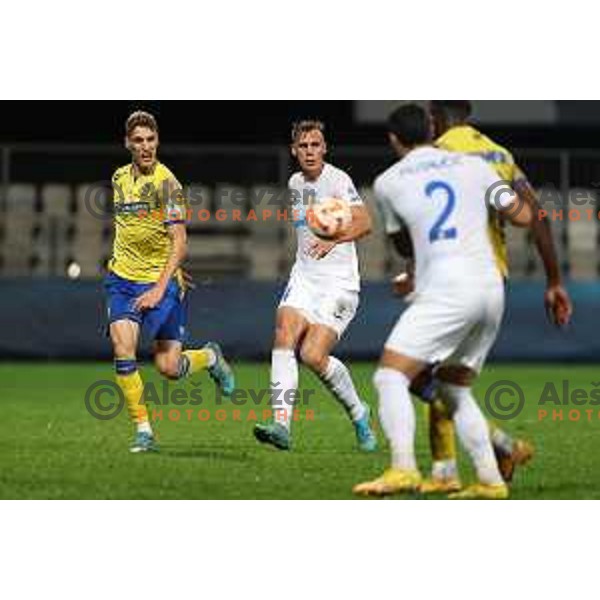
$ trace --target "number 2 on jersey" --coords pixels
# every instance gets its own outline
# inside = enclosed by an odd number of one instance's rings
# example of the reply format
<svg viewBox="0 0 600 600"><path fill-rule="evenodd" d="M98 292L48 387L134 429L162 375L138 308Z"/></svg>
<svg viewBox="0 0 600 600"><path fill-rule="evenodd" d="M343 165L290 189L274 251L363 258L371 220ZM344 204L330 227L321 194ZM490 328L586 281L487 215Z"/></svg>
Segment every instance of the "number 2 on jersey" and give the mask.
<svg viewBox="0 0 600 600"><path fill-rule="evenodd" d="M450 217L455 207L456 196L454 190L448 183L441 181L430 181L425 188L425 193L430 199L437 190L446 194L446 204L443 210L429 232L429 240L432 244L436 241L454 239L457 237L457 230L455 227L443 228L447 221Z"/></svg>

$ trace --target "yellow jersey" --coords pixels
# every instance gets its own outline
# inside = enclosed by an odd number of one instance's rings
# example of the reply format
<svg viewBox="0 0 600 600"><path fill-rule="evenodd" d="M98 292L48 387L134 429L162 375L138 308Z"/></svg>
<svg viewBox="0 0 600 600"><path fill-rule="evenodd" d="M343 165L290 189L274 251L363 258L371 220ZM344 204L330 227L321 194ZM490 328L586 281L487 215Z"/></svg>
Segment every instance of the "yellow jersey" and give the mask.
<svg viewBox="0 0 600 600"><path fill-rule="evenodd" d="M130 281L142 283L153 283L158 280L171 252L171 244L167 229L169 224L185 222L187 208L181 187L169 169L158 161L149 174L139 174L136 178L132 163L116 169L112 178L114 213L114 238L112 255L108 265L109 270Z"/></svg>
<svg viewBox="0 0 600 600"><path fill-rule="evenodd" d="M512 186L525 176L515 163L512 154L505 148L499 145L474 128L468 125L454 126L436 140L436 146L449 151L464 153L480 156L494 168L500 179L507 181ZM508 274L508 257L504 227L504 222L498 214L490 212L489 225L490 236L499 270L505 278Z"/></svg>

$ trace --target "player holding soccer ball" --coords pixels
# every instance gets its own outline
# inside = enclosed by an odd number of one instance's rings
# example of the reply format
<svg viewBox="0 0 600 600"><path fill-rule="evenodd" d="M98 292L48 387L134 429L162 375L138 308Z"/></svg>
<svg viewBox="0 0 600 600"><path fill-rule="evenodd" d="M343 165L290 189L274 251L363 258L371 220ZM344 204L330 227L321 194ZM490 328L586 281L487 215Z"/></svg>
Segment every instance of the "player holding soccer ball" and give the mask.
<svg viewBox="0 0 600 600"><path fill-rule="evenodd" d="M500 473L491 442L488 426L471 391L472 384L481 369L498 333L504 307L504 283L487 229L488 210L499 212L514 225L531 226L532 208L511 190L505 188L502 195L487 193L500 180L494 170L480 158L444 151L431 146L432 133L428 114L418 105L407 105L395 110L389 121L390 142L401 159L376 179L374 189L382 205L408 229L414 248L416 269L414 298L393 329L386 343L374 380L379 396L381 421L392 450L392 466L381 478L355 486L356 494L384 495L421 489L422 480L414 457L415 411L409 392L410 383L432 364L439 364L436 374L439 395L453 418L459 438L473 461L480 482L450 497L500 499L508 497L508 489Z"/></svg>
<svg viewBox="0 0 600 600"><path fill-rule="evenodd" d="M354 317L359 301L360 282L357 255L354 241L369 233L371 226L370 216L348 174L324 161L327 150L323 124L318 121L302 121L293 126L291 152L301 168L289 181L294 213L293 223L297 233L297 251L296 260L277 312L274 346L272 353L271 381L278 391L277 398L282 399L287 392L298 388L297 350L302 362L312 370L344 408L353 424L360 450L373 451L376 447L376 439L369 424L370 410L358 395L347 367L330 353ZM272 399L274 418L271 423L255 425L254 433L257 439L283 450L291 448L290 430L293 411L293 406L277 401L274 393ZM350 212L344 209L344 203L350 204ZM329 238L318 237L313 231Z"/></svg>
<svg viewBox="0 0 600 600"><path fill-rule="evenodd" d="M209 343L200 350L181 350L185 333L184 290L180 266L186 255L187 244L185 223L187 206L180 185L168 168L157 160L158 128L155 118L149 113L139 111L131 114L126 123L126 147L131 152L132 162L116 170L113 176L115 227L113 251L105 281L111 338L115 357L116 380L125 398L130 417L137 430L131 452L143 452L157 449L146 407L142 401L143 385L136 363L136 354L142 325L154 340L154 356L157 369L168 379L180 379L205 368L227 396L234 389L234 377L217 344Z"/></svg>

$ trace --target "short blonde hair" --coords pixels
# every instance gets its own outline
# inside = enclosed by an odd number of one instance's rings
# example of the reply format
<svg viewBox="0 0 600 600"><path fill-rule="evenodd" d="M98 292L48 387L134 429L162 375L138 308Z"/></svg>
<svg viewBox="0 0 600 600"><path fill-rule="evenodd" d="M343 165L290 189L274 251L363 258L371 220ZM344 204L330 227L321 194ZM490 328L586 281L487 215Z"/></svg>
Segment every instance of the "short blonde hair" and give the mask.
<svg viewBox="0 0 600 600"><path fill-rule="evenodd" d="M322 121L314 119L307 119L299 121L293 123L291 133L291 139L293 144L304 134L314 130L319 131L324 134L325 130L325 125Z"/></svg>
<svg viewBox="0 0 600 600"><path fill-rule="evenodd" d="M151 114L144 111L138 110L129 115L126 122L126 134L128 138L137 126L146 127L155 132L158 133L158 126L155 117Z"/></svg>

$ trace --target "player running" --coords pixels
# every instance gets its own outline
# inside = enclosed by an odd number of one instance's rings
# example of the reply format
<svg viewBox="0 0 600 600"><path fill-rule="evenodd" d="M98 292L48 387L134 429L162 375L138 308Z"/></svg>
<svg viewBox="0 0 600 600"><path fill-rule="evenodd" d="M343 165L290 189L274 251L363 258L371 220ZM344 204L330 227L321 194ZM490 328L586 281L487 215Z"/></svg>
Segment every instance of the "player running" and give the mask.
<svg viewBox="0 0 600 600"><path fill-rule="evenodd" d="M512 155L507 149L495 143L468 123L471 111L470 101L457 100L453 101L430 101L429 107L437 140L435 146L451 151L462 152L481 157L492 166L500 178L517 192L520 198L529 203L535 218L531 226L532 238L543 263L547 282L544 300L550 319L559 326L567 324L571 318L572 306L568 293L563 286L548 218L541 219L537 218L539 208L535 192L521 169L516 165ZM456 449L453 425L442 402L435 398L435 383L430 376L424 374L413 382L412 391L431 402L429 414L430 440L433 459L431 479L422 486L423 491L438 492L450 491L461 488L456 463ZM504 480L511 482L515 468L528 462L533 457L533 447L526 441L514 438L490 421L491 436L495 452ZM508 257L503 220L500 215L491 213L488 222L489 229L498 266L503 276L508 277ZM386 229L399 252L410 259L411 245L397 225L393 223ZM410 292L415 282L407 273L399 279L395 285L397 292L403 295Z"/></svg>
<svg viewBox="0 0 600 600"><path fill-rule="evenodd" d="M147 112L136 111L127 118L125 146L131 152L132 163L117 169L112 178L114 197L114 243L105 283L107 297L109 325L115 360L116 380L125 398L130 418L137 430L130 451L136 453L157 449L145 405L142 401L143 385L135 359L142 325L154 341L155 366L168 379L180 379L205 368L227 396L234 390L234 377L217 343L209 343L200 350L182 350L185 329L184 292L180 267L186 255L187 244L185 220L187 208L180 184L166 166L157 160L158 128L155 118Z"/></svg>
<svg viewBox="0 0 600 600"><path fill-rule="evenodd" d="M381 423L392 449L392 466L381 478L354 487L355 494L382 495L418 490L422 482L414 454L415 420L414 408L409 391L410 382L430 365L440 363L436 375L439 394L452 416L460 439L474 463L479 483L449 497L456 498L479 498L500 499L508 497L508 489L500 474L491 443L488 426L472 394L471 386L495 340L501 322L504 302L504 284L487 230L488 207L501 213L516 225L525 226L531 224L532 214L529 203L519 203L517 194L506 192L500 197L487 192L498 180L497 174L480 158L445 151L432 147L429 115L418 105L407 105L395 110L389 121L390 143L402 159L375 180L375 194L396 218L407 227L414 247L416 286L412 303L398 321L387 341L374 380L379 395Z"/></svg>
<svg viewBox="0 0 600 600"><path fill-rule="evenodd" d="M369 423L370 412L368 406L359 398L348 369L340 360L331 355L332 350L354 317L359 301L360 282L357 255L354 241L369 233L371 226L370 216L348 174L324 161L327 150L323 122L306 120L295 124L292 130L291 153L298 162L301 170L290 177L289 184L295 214L293 222L297 233L297 249L296 260L277 312L274 346L272 353L271 381L278 386L277 398L283 398L285 393L298 387L297 350L302 362L314 372L345 409L353 424L360 450L373 451L376 447L376 440ZM330 197L339 197L351 203L352 223L333 240L325 241L315 237L307 226L306 213L309 198L316 203ZM273 393L272 402L274 417L273 422L255 425L254 433L257 440L287 451L291 446L290 431L293 407L275 399Z"/></svg>

